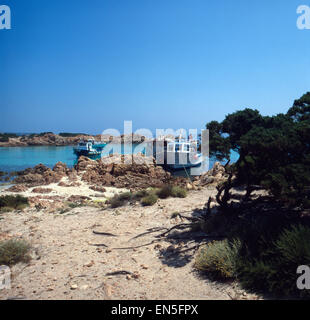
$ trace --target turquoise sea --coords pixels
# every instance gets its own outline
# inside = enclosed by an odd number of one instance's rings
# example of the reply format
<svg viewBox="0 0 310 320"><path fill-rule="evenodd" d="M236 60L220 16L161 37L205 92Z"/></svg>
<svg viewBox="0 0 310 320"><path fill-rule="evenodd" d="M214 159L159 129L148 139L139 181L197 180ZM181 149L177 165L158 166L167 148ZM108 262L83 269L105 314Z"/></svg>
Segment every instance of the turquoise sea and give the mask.
<svg viewBox="0 0 310 320"><path fill-rule="evenodd" d="M63 146L59 147L51 146L34 146L32 147L4 147L0 148L0 171L9 172L18 171L23 170L30 167L33 167L38 164L41 163L51 168L58 162L60 161L67 164L69 168L72 167L76 164L77 160L77 156L73 152L73 146ZM194 174L199 174L203 172L208 170L213 164L216 159L212 159L209 161L209 165L207 168L206 164L200 168L194 169L196 170ZM232 161L236 161L238 157L238 154L232 152ZM142 150L134 150L133 153L137 152ZM124 153L124 150L121 151Z"/></svg>

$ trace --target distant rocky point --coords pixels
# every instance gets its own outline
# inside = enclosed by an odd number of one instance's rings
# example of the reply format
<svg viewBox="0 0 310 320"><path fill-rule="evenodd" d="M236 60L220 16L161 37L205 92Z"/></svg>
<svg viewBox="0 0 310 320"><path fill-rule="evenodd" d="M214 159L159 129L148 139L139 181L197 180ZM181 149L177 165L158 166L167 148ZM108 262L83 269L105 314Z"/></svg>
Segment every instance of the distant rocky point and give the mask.
<svg viewBox="0 0 310 320"><path fill-rule="evenodd" d="M15 134L0 134L0 147L7 147L30 146L62 146L75 145L82 139L93 139L96 141L107 142L111 141L112 137L108 135L96 135L94 136L86 134L65 133L55 134L51 132L44 132L46 133L23 135L19 136ZM113 142L118 143L128 143L131 139L131 135L122 135L118 137L113 137ZM144 137L139 135L133 134L132 137L132 143L138 143L144 141Z"/></svg>

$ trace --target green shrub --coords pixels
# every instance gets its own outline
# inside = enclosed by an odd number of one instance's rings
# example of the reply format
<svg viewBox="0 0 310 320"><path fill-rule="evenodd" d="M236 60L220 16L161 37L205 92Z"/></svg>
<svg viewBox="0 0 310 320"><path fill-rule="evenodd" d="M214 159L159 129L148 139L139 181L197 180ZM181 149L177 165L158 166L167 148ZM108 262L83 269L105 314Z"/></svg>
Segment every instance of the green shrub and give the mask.
<svg viewBox="0 0 310 320"><path fill-rule="evenodd" d="M28 199L19 195L15 196L11 195L6 195L8 196L1 196L0 199L0 210L2 211L3 208L7 208L16 209L20 210L20 208L24 208L29 205L28 200Z"/></svg>
<svg viewBox="0 0 310 320"><path fill-rule="evenodd" d="M58 136L65 137L73 137L80 136L82 135L87 136L87 134L79 133L72 133L62 132L58 134L60 135Z"/></svg>
<svg viewBox="0 0 310 320"><path fill-rule="evenodd" d="M157 191L157 194L159 198L164 199L165 199L171 196L172 190L172 186L170 185L166 185L164 186Z"/></svg>
<svg viewBox="0 0 310 320"><path fill-rule="evenodd" d="M135 200L139 200L139 202L142 198L147 196L148 194L149 196L149 192L146 190L141 190L139 191L138 191L133 194L133 199Z"/></svg>
<svg viewBox="0 0 310 320"><path fill-rule="evenodd" d="M129 201L131 200L133 196L131 192L124 192L126 193L117 194L119 195L114 195L113 198L109 199L108 203L109 203L112 208L116 208L124 205Z"/></svg>
<svg viewBox="0 0 310 320"><path fill-rule="evenodd" d="M171 189L171 196L174 197L181 198L185 198L187 195L187 190L184 189L184 188L177 186L173 186Z"/></svg>
<svg viewBox="0 0 310 320"><path fill-rule="evenodd" d="M28 204L18 204L15 209L18 210L22 211L28 207Z"/></svg>
<svg viewBox="0 0 310 320"><path fill-rule="evenodd" d="M0 210L1 213L4 213L13 211L14 209L10 207L1 207Z"/></svg>
<svg viewBox="0 0 310 320"><path fill-rule="evenodd" d="M277 295L286 296L294 296L301 297L310 296L309 291L298 290L296 286L297 277L296 270L299 265L310 265L310 227L299 225L283 230L276 241L270 242L268 247L259 259L251 260L247 257L239 262L238 271L238 276L243 287L247 289L251 289L256 291L267 292Z"/></svg>
<svg viewBox="0 0 310 320"><path fill-rule="evenodd" d="M19 137L15 134L7 133L1 133L0 136L0 142L8 142L9 140L9 138L15 138Z"/></svg>
<svg viewBox="0 0 310 320"><path fill-rule="evenodd" d="M147 195L148 196L142 198L141 200L141 204L144 206L151 206L155 204L157 202L158 198L156 194L151 194Z"/></svg>
<svg viewBox="0 0 310 320"><path fill-rule="evenodd" d="M239 239L237 239L230 242L227 240L210 242L201 248L196 258L195 265L196 268L201 271L207 272L210 277L213 278L223 280L230 279L235 277L237 272L237 262L239 254L239 251L241 247L241 243Z"/></svg>
<svg viewBox="0 0 310 320"><path fill-rule="evenodd" d="M118 195L119 199L122 200L126 201L130 201L132 197L132 193L130 192L124 192L126 193L122 193Z"/></svg>
<svg viewBox="0 0 310 320"><path fill-rule="evenodd" d="M70 207L72 209L85 206L85 204L83 203L79 203L70 202L68 203L68 207Z"/></svg>
<svg viewBox="0 0 310 320"><path fill-rule="evenodd" d="M11 239L9 240L0 242L0 265L9 265L7 266L13 265L19 262L27 262L31 259L30 258L28 254L30 249L30 245L26 242L22 240L19 240Z"/></svg>
<svg viewBox="0 0 310 320"><path fill-rule="evenodd" d="M115 195L113 198L109 199L109 205L110 203L111 208L115 208L123 206L125 203L125 201L120 199L118 195Z"/></svg>

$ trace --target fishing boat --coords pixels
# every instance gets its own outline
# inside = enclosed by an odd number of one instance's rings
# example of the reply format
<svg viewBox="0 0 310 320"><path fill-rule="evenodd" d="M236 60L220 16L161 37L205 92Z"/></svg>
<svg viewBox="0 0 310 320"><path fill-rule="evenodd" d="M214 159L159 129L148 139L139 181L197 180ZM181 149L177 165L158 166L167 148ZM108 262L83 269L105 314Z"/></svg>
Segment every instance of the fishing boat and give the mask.
<svg viewBox="0 0 310 320"><path fill-rule="evenodd" d="M166 139L163 141L153 141L153 144L148 147L147 153L149 156L151 151L152 152L157 164L162 165L174 171L189 168L199 167L203 163L204 159L201 153L198 152L198 141L181 139L176 140L170 139Z"/></svg>
<svg viewBox="0 0 310 320"><path fill-rule="evenodd" d="M79 156L83 155L88 157L98 159L96 158L101 158L102 152L107 143L99 143L94 141L96 140L92 139L87 139L89 140L81 140L78 144L73 150L76 155Z"/></svg>

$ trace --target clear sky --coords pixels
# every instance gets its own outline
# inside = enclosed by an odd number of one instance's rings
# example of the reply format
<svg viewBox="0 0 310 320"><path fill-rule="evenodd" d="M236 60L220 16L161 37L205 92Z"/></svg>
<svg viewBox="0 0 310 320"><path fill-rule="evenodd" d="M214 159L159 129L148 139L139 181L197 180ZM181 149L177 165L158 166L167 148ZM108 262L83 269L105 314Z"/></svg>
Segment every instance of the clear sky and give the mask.
<svg viewBox="0 0 310 320"><path fill-rule="evenodd" d="M297 7L302 4L310 5L310 0L220 0L52 0L0 0L0 4L10 5L12 13L12 30L0 30L0 131L31 132L54 131L99 133L106 128L122 128L124 120L132 120L135 128L194 128L201 129L210 120L222 120L226 114L247 107L256 108L266 115L285 112L297 98L310 89L310 30L297 30Z"/></svg>

